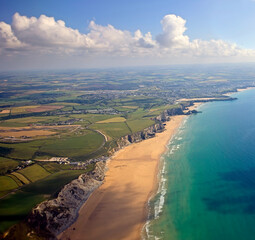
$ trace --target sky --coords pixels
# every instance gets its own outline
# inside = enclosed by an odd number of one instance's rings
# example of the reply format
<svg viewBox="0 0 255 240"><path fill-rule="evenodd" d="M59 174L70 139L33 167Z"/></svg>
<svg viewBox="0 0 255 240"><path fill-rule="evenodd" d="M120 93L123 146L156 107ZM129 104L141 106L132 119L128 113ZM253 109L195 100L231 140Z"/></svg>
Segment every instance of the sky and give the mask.
<svg viewBox="0 0 255 240"><path fill-rule="evenodd" d="M104 67L159 65L201 63L240 62L255 62L255 0L131 0L127 1L111 0L22 0L1 0L0 5L0 70L43 69L91 68Z"/></svg>

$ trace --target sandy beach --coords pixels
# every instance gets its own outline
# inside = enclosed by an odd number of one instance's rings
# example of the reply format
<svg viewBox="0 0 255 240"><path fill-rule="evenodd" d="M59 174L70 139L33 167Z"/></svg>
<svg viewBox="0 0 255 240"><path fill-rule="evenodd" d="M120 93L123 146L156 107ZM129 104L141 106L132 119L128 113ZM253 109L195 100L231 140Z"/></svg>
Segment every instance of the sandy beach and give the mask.
<svg viewBox="0 0 255 240"><path fill-rule="evenodd" d="M244 91L249 90L255 88L253 87L249 87L245 88L238 88L236 92L228 92L223 95L227 96L230 96L235 93Z"/></svg>
<svg viewBox="0 0 255 240"><path fill-rule="evenodd" d="M170 121L166 123L166 131L156 134L156 137L137 143L129 145L115 154L109 162L104 184L95 191L81 208L79 212L79 216L76 222L65 231L57 237L58 239L65 240L69 239L74 240L102 240L112 240L129 239L133 240L140 239L142 229L147 219L147 206L148 200L158 187L157 180L158 168L160 157L165 151L167 144L182 122L185 115L171 117Z"/></svg>

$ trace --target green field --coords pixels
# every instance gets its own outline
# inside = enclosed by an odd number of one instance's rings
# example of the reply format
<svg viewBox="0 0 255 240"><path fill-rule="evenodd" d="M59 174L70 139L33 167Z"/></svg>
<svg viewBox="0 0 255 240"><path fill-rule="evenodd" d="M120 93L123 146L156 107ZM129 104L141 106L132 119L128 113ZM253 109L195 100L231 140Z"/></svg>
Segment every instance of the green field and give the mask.
<svg viewBox="0 0 255 240"><path fill-rule="evenodd" d="M131 133L125 122L118 122L114 123L97 123L92 125L91 128L100 130L101 131L108 136L113 139L116 139L120 137Z"/></svg>
<svg viewBox="0 0 255 240"><path fill-rule="evenodd" d="M2 157L0 157L0 174L4 174L5 173L9 170L13 169L18 166L19 163L17 161L10 159Z"/></svg>
<svg viewBox="0 0 255 240"><path fill-rule="evenodd" d="M155 122L149 119L136 119L138 120L133 120L127 121L127 123L130 129L131 129L133 133L140 131L141 131L146 128L154 124Z"/></svg>
<svg viewBox="0 0 255 240"><path fill-rule="evenodd" d="M0 148L2 148L6 149L4 153L3 154L8 157L16 159L24 160L28 160L33 158L33 156L40 146L44 144L45 141L49 141L47 140L34 140L36 141L32 141L24 143L6 144L0 143Z"/></svg>
<svg viewBox="0 0 255 240"><path fill-rule="evenodd" d="M18 187L18 185L11 177L7 176L0 176L0 196L1 196L5 195L8 191L12 190Z"/></svg>
<svg viewBox="0 0 255 240"><path fill-rule="evenodd" d="M34 182L40 179L47 177L50 173L44 169L44 168L37 164L33 164L35 165L29 166L23 169L18 171L18 173L20 173L26 177L29 181Z"/></svg>
<svg viewBox="0 0 255 240"><path fill-rule="evenodd" d="M102 145L104 141L104 137L100 134L96 132L91 131L85 135L81 136L77 136L65 138L63 139L59 139L56 141L51 141L40 148L40 152L57 156L69 157L73 158L87 155L95 151Z"/></svg>
<svg viewBox="0 0 255 240"><path fill-rule="evenodd" d="M23 185L23 184L18 177L12 174L8 174L4 176L6 176L11 177L16 183L19 187Z"/></svg>
<svg viewBox="0 0 255 240"><path fill-rule="evenodd" d="M46 199L43 195L39 195L31 193L27 193L19 191L13 195L9 195L0 201L0 232L4 232L5 231L11 226L16 223L17 223L25 218L34 206Z"/></svg>
<svg viewBox="0 0 255 240"><path fill-rule="evenodd" d="M127 116L127 120L129 120L142 119L145 115L149 114L149 110L146 110L142 108L141 108L137 109L137 110L133 112L128 114Z"/></svg>

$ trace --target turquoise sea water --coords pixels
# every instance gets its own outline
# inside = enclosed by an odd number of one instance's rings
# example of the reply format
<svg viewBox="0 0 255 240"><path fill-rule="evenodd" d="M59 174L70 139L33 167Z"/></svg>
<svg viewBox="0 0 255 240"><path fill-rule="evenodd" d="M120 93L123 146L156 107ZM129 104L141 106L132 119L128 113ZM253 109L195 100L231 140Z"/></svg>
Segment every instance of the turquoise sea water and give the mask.
<svg viewBox="0 0 255 240"><path fill-rule="evenodd" d="M214 102L201 105L199 109L202 113L188 117L171 142L162 162L162 170L160 176L160 186L158 194L150 203L151 212L150 216L151 220L146 227L148 239L181 240L255 240L255 234L255 89L233 94L238 100L230 102Z"/></svg>

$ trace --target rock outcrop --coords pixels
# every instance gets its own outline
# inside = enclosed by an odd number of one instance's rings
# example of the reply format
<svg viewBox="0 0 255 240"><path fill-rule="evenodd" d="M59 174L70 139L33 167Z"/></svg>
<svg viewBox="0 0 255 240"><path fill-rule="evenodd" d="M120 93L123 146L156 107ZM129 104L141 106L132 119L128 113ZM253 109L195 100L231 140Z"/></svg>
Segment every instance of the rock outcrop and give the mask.
<svg viewBox="0 0 255 240"><path fill-rule="evenodd" d="M146 139L151 138L155 136L155 133L164 131L164 127L163 123L159 122L159 123L153 125L141 131L131 134L125 136L120 138L117 142L118 146L117 150L116 148L115 151L116 151L121 148L135 142L139 142Z"/></svg>
<svg viewBox="0 0 255 240"><path fill-rule="evenodd" d="M99 162L95 164L95 169L91 173L85 174L80 175L79 178L74 180L70 183L64 186L65 187L61 190L56 199L45 201L40 204L35 208L32 211L27 220L28 223L34 230L47 239L56 239L56 236L63 231L68 227L77 219L78 211L83 203L87 200L91 193L102 184L104 177L106 162Z"/></svg>
<svg viewBox="0 0 255 240"><path fill-rule="evenodd" d="M173 108L165 110L158 116L155 119L161 122L169 121L170 120L170 116L179 115L185 114L183 112L183 106L181 106L177 108Z"/></svg>
<svg viewBox="0 0 255 240"><path fill-rule="evenodd" d="M189 111L185 112L185 115L189 115L194 114L201 113L201 111L193 110L187 110Z"/></svg>

